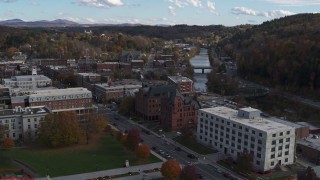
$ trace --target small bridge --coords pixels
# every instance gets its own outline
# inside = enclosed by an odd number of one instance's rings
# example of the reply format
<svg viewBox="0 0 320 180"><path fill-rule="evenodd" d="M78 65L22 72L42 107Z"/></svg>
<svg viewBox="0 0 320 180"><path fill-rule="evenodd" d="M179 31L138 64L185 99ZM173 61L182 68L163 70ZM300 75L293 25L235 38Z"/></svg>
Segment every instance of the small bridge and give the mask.
<svg viewBox="0 0 320 180"><path fill-rule="evenodd" d="M210 70L208 69L212 70L213 68L210 66L193 66L193 68L194 70L199 69L203 70L201 71L203 72L200 74L206 74L204 73L205 71L206 70Z"/></svg>

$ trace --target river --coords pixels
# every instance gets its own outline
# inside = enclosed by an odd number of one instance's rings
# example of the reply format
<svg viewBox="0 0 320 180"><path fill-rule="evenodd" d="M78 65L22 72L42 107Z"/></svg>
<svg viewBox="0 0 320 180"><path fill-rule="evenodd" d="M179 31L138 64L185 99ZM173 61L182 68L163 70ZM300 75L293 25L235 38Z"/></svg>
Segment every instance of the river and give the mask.
<svg viewBox="0 0 320 180"><path fill-rule="evenodd" d="M207 79L207 74L210 73L211 70L209 69L205 70L205 74L201 74L203 70L199 69L195 69L194 72L194 90L198 92L207 92L207 85L206 87ZM200 51L199 55L195 56L194 57L190 59L190 64L195 67L197 67L202 66L200 67L206 66L211 67L209 61L207 49L201 48Z"/></svg>

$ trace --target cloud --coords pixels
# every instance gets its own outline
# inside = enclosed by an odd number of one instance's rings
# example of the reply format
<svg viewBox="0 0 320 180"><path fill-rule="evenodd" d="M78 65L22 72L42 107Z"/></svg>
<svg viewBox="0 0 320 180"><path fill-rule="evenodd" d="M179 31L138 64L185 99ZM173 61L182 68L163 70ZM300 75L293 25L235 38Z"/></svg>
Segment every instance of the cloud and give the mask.
<svg viewBox="0 0 320 180"><path fill-rule="evenodd" d="M0 0L0 2L8 3L12 3L18 1L16 0Z"/></svg>
<svg viewBox="0 0 320 180"><path fill-rule="evenodd" d="M187 0L188 3L195 7L202 7L202 3L201 0Z"/></svg>
<svg viewBox="0 0 320 180"><path fill-rule="evenodd" d="M307 6L316 5L320 5L320 0L261 0L259 1L264 1L277 4L282 5L301 6Z"/></svg>
<svg viewBox="0 0 320 180"><path fill-rule="evenodd" d="M245 7L234 7L233 9L232 7L231 13L237 15L242 15L257 16L271 18L276 18L280 17L287 16L295 14L295 13L289 11L283 10L274 10L263 12L258 11Z"/></svg>
<svg viewBox="0 0 320 180"><path fill-rule="evenodd" d="M169 6L168 8L169 12L172 16L176 16L175 8L173 6Z"/></svg>
<svg viewBox="0 0 320 180"><path fill-rule="evenodd" d="M85 6L101 8L108 8L117 6L121 6L125 4L120 0L77 0L75 3L81 6Z"/></svg>
<svg viewBox="0 0 320 180"><path fill-rule="evenodd" d="M210 1L207 1L207 7L211 10L215 10L215 3Z"/></svg>

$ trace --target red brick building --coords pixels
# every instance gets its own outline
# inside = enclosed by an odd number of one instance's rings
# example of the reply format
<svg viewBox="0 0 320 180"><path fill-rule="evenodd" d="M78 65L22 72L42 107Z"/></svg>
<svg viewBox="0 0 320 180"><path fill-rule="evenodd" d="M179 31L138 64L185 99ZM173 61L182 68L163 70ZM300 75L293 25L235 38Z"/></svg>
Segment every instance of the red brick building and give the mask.
<svg viewBox="0 0 320 180"><path fill-rule="evenodd" d="M161 110L160 123L163 128L173 131L178 130L185 128L189 128L196 127L197 123L197 110L200 109L200 105L196 98L192 96L186 96L182 95L179 91L174 92L176 93L171 94L166 98L162 99L161 104Z"/></svg>
<svg viewBox="0 0 320 180"><path fill-rule="evenodd" d="M155 85L153 86L143 85L144 87L140 89L138 93L136 95L135 106L135 110L138 115L145 120L154 121L158 121L160 120L161 108L161 99L169 95L167 94L173 93L177 90L174 86L164 85Z"/></svg>
<svg viewBox="0 0 320 180"><path fill-rule="evenodd" d="M189 93L193 93L193 81L190 79L186 77L180 76L168 76L168 80L169 84L175 85L182 94Z"/></svg>
<svg viewBox="0 0 320 180"><path fill-rule="evenodd" d="M76 111L81 114L84 109L92 108L92 93L85 88L69 88L67 89L54 89L38 90L34 90L29 92L19 93L15 96L12 96L11 99L12 108L14 109L18 106L22 107L45 106L49 107L53 112L62 111Z"/></svg>

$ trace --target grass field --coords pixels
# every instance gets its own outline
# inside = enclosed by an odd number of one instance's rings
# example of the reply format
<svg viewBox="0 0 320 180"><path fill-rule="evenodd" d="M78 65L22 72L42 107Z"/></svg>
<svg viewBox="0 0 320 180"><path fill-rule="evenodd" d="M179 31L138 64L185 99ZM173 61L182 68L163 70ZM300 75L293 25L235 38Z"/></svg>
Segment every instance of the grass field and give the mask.
<svg viewBox="0 0 320 180"><path fill-rule="evenodd" d="M203 145L198 143L194 138L183 138L182 136L180 137L173 138L175 139L173 140L188 148L200 154L206 155L207 154L211 154L216 152L218 151L209 148Z"/></svg>
<svg viewBox="0 0 320 180"><path fill-rule="evenodd" d="M34 169L35 169L37 174L44 176L48 173L52 177L67 175L90 172L99 170L103 170L123 167L125 160L129 160L131 165L143 164L137 160L134 153L124 148L124 146L113 137L106 135L99 140L95 145L89 145L89 147L71 147L60 149L16 149L8 151L1 151L2 155L9 158L19 160L27 164ZM153 156L151 156L144 164L148 163L159 162L160 160Z"/></svg>

